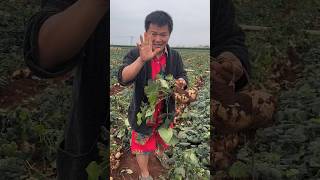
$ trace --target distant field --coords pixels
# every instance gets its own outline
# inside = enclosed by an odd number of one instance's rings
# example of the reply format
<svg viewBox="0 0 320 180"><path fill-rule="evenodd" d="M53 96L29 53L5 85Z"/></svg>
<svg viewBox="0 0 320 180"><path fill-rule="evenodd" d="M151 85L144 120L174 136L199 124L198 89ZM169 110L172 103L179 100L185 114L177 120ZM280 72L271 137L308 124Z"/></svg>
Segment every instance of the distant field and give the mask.
<svg viewBox="0 0 320 180"><path fill-rule="evenodd" d="M185 67L185 68L188 72L188 76L190 76L190 80L194 79L193 77L198 75L201 74L206 73L209 75L208 70L209 72L209 63L210 51L207 47L207 49L193 48L173 48L176 50L181 54ZM126 46L111 46L110 49L110 83L111 85L116 83L117 81L117 77L116 79L118 69L119 67L122 63L123 58L125 55L132 47Z"/></svg>

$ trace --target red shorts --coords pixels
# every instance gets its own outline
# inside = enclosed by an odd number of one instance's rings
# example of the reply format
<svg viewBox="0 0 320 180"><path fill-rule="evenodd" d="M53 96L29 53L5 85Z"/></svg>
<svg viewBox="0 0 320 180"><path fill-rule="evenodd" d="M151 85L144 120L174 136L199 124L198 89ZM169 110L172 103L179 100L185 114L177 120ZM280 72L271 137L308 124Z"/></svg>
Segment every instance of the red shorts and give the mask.
<svg viewBox="0 0 320 180"><path fill-rule="evenodd" d="M152 134L149 136L144 135L133 130L132 129L131 146L131 150L132 154L147 154L156 151L163 151L169 148L169 145L164 142L156 128L160 125L162 119L158 118L158 112L159 114L161 107L162 109L162 103L158 103L156 107L156 111L155 112L154 117L157 117L154 125L152 125ZM170 125L170 128L173 128L173 121Z"/></svg>
<svg viewBox="0 0 320 180"><path fill-rule="evenodd" d="M168 149L169 145L165 143L158 133L158 131L154 131L151 135L152 136L145 136L136 132L137 131L132 130L131 145L131 152L134 154L145 154L150 153L156 151L163 151L167 149Z"/></svg>

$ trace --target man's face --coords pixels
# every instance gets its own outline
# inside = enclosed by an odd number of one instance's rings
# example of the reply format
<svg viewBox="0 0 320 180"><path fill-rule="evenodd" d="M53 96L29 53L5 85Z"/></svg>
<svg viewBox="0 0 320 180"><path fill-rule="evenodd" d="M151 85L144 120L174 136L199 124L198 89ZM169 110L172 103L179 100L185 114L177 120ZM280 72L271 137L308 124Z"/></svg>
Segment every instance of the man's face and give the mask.
<svg viewBox="0 0 320 180"><path fill-rule="evenodd" d="M168 42L170 37L170 34L168 25L160 26L151 23L147 32L150 36L152 40L152 49L154 50L158 48L161 48L161 50L165 50L164 49Z"/></svg>

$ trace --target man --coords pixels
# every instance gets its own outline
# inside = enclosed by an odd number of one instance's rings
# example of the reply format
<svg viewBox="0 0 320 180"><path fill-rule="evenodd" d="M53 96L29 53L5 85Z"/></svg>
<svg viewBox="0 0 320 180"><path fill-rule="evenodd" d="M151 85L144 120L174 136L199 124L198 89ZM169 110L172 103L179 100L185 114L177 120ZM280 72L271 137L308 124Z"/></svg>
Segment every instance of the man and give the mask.
<svg viewBox="0 0 320 180"><path fill-rule="evenodd" d="M81 180L87 179L87 174L85 169L90 162L98 160L98 154L97 143L101 126L106 126L107 110L107 55L107 40L109 28L107 26L107 20L108 0L46 0L41 3L42 10L32 17L29 24L26 29L24 49L25 60L30 69L36 74L41 77L48 78L60 76L75 68L75 76L73 86L73 105L70 117L65 129L64 140L60 145L57 155L57 172L58 179L73 180Z"/></svg>
<svg viewBox="0 0 320 180"><path fill-rule="evenodd" d="M168 104L162 101L156 105L156 109L153 115L157 120L156 124L150 125L144 122L140 125L137 125L137 114L140 110L142 103L147 103L148 101L144 92L144 88L150 79L155 79L158 73L166 75L171 74L177 81L177 86L182 88L186 87L187 83L186 71L184 69L181 57L178 52L169 47L168 42L172 31L173 25L172 19L169 14L163 11L154 11L147 16L145 20L145 30L144 37L140 36L140 43L137 44L137 48L132 49L124 58L124 65L119 68L118 79L121 85L128 85L134 82L134 95L128 110L129 114L129 121L132 128L131 149L132 153L136 154L136 158L141 171L140 179L148 180L152 178L148 170L148 164L149 154L157 150L161 151L159 156L163 157L165 156L161 152L169 147L161 138L156 130L159 125L158 122L159 118L157 112L163 112L167 109L169 111L165 113L171 113L175 112L175 103L173 98L171 98Z"/></svg>

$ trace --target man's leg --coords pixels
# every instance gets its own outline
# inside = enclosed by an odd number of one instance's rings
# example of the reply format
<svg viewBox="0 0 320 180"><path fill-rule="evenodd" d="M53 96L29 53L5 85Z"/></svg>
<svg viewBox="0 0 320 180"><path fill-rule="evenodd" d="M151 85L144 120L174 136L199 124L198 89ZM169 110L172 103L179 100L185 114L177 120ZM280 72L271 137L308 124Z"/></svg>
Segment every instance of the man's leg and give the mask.
<svg viewBox="0 0 320 180"><path fill-rule="evenodd" d="M149 154L137 154L136 157L138 164L140 168L141 174L143 177L147 177L149 176L148 163L149 158Z"/></svg>

